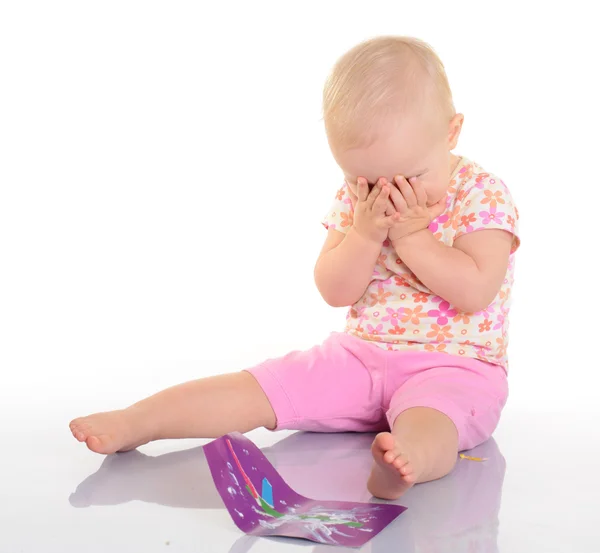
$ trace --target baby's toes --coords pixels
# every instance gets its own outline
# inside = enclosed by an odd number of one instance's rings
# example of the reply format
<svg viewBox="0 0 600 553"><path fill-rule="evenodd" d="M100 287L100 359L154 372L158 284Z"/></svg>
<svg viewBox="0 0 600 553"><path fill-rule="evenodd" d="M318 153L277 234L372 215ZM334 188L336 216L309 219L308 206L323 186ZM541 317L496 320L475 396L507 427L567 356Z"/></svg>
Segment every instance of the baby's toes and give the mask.
<svg viewBox="0 0 600 553"><path fill-rule="evenodd" d="M400 471L406 466L408 462L406 458L401 455L399 455L393 460L393 464L396 469Z"/></svg>
<svg viewBox="0 0 600 553"><path fill-rule="evenodd" d="M70 429L73 431L79 430L83 430L85 427L89 427L90 426L86 421L85 419L74 419L69 425Z"/></svg>
<svg viewBox="0 0 600 553"><path fill-rule="evenodd" d="M392 450L386 451L383 457L384 461L389 464L393 464L397 461L396 460L400 458L397 453Z"/></svg>
<svg viewBox="0 0 600 553"><path fill-rule="evenodd" d="M83 441L87 438L89 434L91 429L91 425L84 423L79 423L70 427L72 433L75 438L79 441Z"/></svg>
<svg viewBox="0 0 600 553"><path fill-rule="evenodd" d="M406 458L400 458L395 461L394 465L398 470L404 481L409 484L415 484L416 478L414 471L413 466Z"/></svg>
<svg viewBox="0 0 600 553"><path fill-rule="evenodd" d="M388 432L382 432L377 435L373 443L372 448L374 453L379 452L383 457L386 452L393 450L395 442L394 437Z"/></svg>
<svg viewBox="0 0 600 553"><path fill-rule="evenodd" d="M75 438L79 441L81 442L85 441L88 437L90 432L85 429L82 429L78 428L74 430L73 429L72 433Z"/></svg>
<svg viewBox="0 0 600 553"><path fill-rule="evenodd" d="M412 485L416 483L416 476L414 472L410 470L410 472L406 474L402 474L402 478L407 484Z"/></svg>
<svg viewBox="0 0 600 553"><path fill-rule="evenodd" d="M104 454L108 453L110 449L108 443L110 440L110 436L106 435L101 435L97 436L93 435L86 438L86 444L90 450L97 453Z"/></svg>

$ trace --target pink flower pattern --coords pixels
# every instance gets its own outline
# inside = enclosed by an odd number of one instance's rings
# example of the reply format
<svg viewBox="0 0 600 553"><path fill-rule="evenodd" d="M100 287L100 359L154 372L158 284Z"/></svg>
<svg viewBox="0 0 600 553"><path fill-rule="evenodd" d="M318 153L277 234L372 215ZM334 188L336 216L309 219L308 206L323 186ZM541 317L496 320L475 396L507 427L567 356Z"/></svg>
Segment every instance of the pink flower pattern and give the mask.
<svg viewBox="0 0 600 553"><path fill-rule="evenodd" d="M492 304L485 309L476 313L476 315L482 316L483 318L487 319L491 318L489 314L495 313L495 310Z"/></svg>
<svg viewBox="0 0 600 553"><path fill-rule="evenodd" d="M388 307L386 310L388 315L382 318L383 323L389 321L392 326L397 326L404 309L403 307L398 307L400 308L395 309Z"/></svg>
<svg viewBox="0 0 600 553"><path fill-rule="evenodd" d="M382 333L383 329L383 325L381 324L377 325L377 327L373 327L371 324L367 324L367 329L368 333L374 335L378 335Z"/></svg>
<svg viewBox="0 0 600 553"><path fill-rule="evenodd" d="M496 319L497 321L496 325L493 326L493 330L499 330L504 328L507 321L508 311L509 311L507 308L503 307L501 309L501 313L497 315Z"/></svg>
<svg viewBox="0 0 600 553"><path fill-rule="evenodd" d="M502 219L506 214L502 212L497 212L496 207L490 207L489 211L481 211L479 214L482 219L483 225L488 225L492 222L502 225Z"/></svg>
<svg viewBox="0 0 600 553"><path fill-rule="evenodd" d="M429 225L429 229L437 239L450 246L462 235L486 229L503 229L513 234L513 243L506 276L497 296L487 308L477 313L463 313L446 300L432 293L399 258L389 241L385 241L371 282L360 299L350 308L346 320L346 332L374 343L379 347L395 351L434 351L480 359L507 368L508 321L511 292L514 280L514 257L519 245L519 214L506 184L496 176L485 171L477 164L463 157L452 178L446 200L447 210ZM333 228L345 233L352 227L341 222L351 221L352 207L346 184L337 193L333 206L323 221L326 228Z"/></svg>
<svg viewBox="0 0 600 553"><path fill-rule="evenodd" d="M438 325L445 325L448 323L448 319L453 317L457 315L457 310L453 309L447 301L442 301L440 304L438 309L428 311L428 316L433 317L437 317L437 321L436 321Z"/></svg>

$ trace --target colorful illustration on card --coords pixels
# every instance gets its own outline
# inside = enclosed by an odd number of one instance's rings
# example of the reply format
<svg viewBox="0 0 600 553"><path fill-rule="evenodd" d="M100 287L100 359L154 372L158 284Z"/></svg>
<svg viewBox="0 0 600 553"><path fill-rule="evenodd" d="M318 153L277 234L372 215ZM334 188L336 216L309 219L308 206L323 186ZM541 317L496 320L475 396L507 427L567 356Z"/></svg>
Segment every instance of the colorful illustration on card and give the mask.
<svg viewBox="0 0 600 553"><path fill-rule="evenodd" d="M301 538L321 543L345 546L360 546L370 540L399 516L406 508L398 505L375 503L364 503L329 501L318 501L301 496L289 487L279 474L254 444L239 433L232 433L215 440L204 447L214 482L235 524L245 533L258 536L283 536Z"/></svg>

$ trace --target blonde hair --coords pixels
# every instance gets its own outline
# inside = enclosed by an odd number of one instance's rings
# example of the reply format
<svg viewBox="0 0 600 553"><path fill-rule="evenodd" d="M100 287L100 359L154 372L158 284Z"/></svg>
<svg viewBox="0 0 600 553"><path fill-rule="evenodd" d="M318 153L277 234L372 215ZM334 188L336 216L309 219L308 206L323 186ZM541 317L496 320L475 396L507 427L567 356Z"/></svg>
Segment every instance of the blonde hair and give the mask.
<svg viewBox="0 0 600 553"><path fill-rule="evenodd" d="M393 125L400 124L402 116L410 111L419 110L428 118L438 123L443 120L447 124L456 113L449 84L443 64L431 46L416 38L396 36L383 36L364 41L346 52L335 64L325 84L323 92L323 118L328 139L331 145L339 149L346 149L369 145L375 138L376 130L386 123Z"/></svg>

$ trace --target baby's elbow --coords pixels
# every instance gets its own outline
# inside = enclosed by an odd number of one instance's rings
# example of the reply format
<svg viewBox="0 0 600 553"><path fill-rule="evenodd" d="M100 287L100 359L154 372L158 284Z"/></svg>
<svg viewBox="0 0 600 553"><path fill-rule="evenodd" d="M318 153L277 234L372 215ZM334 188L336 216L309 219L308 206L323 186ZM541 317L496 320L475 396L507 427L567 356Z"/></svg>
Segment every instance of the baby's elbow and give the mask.
<svg viewBox="0 0 600 553"><path fill-rule="evenodd" d="M474 301L470 300L468 301L460 302L460 304L454 306L462 312L472 314L480 312L487 308L489 305L489 303Z"/></svg>
<svg viewBox="0 0 600 553"><path fill-rule="evenodd" d="M342 290L337 289L332 289L328 287L324 286L320 286L317 280L317 288L321 296L326 303L330 306L336 308L352 306L355 302L348 297L344 295Z"/></svg>
<svg viewBox="0 0 600 553"><path fill-rule="evenodd" d="M338 293L327 293L320 289L320 293L325 302L330 306L336 308L347 307L353 305L354 301L349 301L349 299L342 296Z"/></svg>
<svg viewBox="0 0 600 553"><path fill-rule="evenodd" d="M329 306L337 308L342 307L346 307L351 305L355 302L349 298L342 286L331 282L328 274L322 270L319 270L319 266L317 265L314 272L314 282L322 298Z"/></svg>
<svg viewBox="0 0 600 553"><path fill-rule="evenodd" d="M477 313L487 309L493 301L496 295L488 290L484 290L478 291L471 289L453 305L455 307L464 313Z"/></svg>
<svg viewBox="0 0 600 553"><path fill-rule="evenodd" d="M326 303L331 307L336 308L348 307L348 303L337 299L330 299L324 298Z"/></svg>

